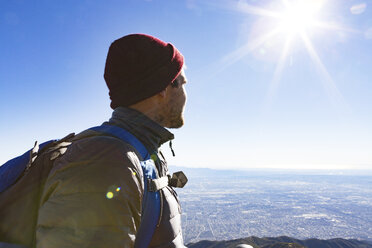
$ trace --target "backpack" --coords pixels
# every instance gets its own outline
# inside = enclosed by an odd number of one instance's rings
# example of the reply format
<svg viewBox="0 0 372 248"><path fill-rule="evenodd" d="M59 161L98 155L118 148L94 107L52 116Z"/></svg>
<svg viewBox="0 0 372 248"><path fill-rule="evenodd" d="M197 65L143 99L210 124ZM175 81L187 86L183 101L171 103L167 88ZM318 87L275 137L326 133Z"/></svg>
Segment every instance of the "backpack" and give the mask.
<svg viewBox="0 0 372 248"><path fill-rule="evenodd" d="M56 158L64 154L71 142L70 142L75 135L73 133L60 140L51 140L43 143L39 146L36 141L34 148L0 166L0 247L32 247L35 243L35 230L40 199L46 180ZM168 185L178 187L182 187L186 184L187 179L182 172L175 172L172 177L168 176L158 178L155 164L144 145L134 136L129 132L119 127L107 124L87 129L98 133L96 135L107 135L115 137L133 146L142 157L140 161L144 177L144 183L145 189L142 201L142 210L140 227L137 232L134 248L143 248L149 245L159 220L161 208L160 190ZM17 216L17 212L27 213L27 216ZM14 215L18 217L17 220L11 220ZM18 233L23 233L22 237L16 237ZM19 211L20 208L27 209L27 211ZM20 246L15 246L15 244L23 244Z"/></svg>

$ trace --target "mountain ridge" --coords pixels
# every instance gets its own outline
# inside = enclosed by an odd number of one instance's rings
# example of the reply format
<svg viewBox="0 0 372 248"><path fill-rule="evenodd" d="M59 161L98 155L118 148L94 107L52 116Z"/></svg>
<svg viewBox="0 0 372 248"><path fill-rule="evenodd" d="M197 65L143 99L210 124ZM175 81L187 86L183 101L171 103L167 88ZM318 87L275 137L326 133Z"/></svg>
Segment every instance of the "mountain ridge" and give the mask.
<svg viewBox="0 0 372 248"><path fill-rule="evenodd" d="M189 248L236 248L240 244L245 244L250 245L254 248L372 248L372 242L353 239L334 238L332 239L324 240L312 238L303 240L293 238L285 236L275 237L265 237L261 238L254 236L249 237L245 238L230 240L218 241L213 241L203 240L195 243L191 243L186 246Z"/></svg>

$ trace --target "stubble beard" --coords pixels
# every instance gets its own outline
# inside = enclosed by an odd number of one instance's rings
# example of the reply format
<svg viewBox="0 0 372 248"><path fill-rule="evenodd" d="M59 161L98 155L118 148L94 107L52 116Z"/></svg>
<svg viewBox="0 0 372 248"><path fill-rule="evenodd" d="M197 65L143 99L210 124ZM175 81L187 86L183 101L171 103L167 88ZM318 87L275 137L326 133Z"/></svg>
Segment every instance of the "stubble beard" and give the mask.
<svg viewBox="0 0 372 248"><path fill-rule="evenodd" d="M184 124L183 108L181 109L173 107L172 107L168 113L162 113L157 116L155 120L157 122L161 125L168 128L179 128L183 126Z"/></svg>
<svg viewBox="0 0 372 248"><path fill-rule="evenodd" d="M181 113L179 114L171 117L170 122L168 127L171 128L179 128L183 126L184 124L184 118L183 113Z"/></svg>

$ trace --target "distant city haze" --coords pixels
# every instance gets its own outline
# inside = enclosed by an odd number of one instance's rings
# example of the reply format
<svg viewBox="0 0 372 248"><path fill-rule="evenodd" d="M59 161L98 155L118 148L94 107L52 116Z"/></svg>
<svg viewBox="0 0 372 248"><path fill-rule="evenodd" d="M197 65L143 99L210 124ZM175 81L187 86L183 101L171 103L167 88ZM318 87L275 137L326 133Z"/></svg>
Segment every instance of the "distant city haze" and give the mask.
<svg viewBox="0 0 372 248"><path fill-rule="evenodd" d="M189 176L189 184L183 189L178 190L181 200L183 228L185 243L196 242L202 240L227 240L245 238L250 236L267 237L287 236L300 239L316 238L321 239L343 238L372 241L372 217L371 213L372 201L372 175L338 175L316 171L302 173L291 171L278 170L275 172L254 170L244 172L240 171L223 171L204 169L188 169L182 168Z"/></svg>

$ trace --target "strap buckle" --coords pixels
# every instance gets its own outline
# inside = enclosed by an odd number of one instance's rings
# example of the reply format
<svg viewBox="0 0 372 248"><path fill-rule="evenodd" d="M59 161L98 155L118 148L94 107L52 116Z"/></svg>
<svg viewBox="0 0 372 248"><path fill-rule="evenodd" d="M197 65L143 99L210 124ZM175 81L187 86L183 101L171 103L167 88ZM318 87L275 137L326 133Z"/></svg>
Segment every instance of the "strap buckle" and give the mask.
<svg viewBox="0 0 372 248"><path fill-rule="evenodd" d="M177 172L176 172L171 176L169 175L165 176L155 179L148 178L148 191L152 192L156 192L169 185L170 186L179 188L183 188L186 184L188 180L185 174L181 171Z"/></svg>

